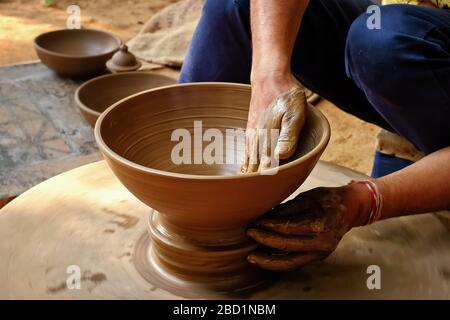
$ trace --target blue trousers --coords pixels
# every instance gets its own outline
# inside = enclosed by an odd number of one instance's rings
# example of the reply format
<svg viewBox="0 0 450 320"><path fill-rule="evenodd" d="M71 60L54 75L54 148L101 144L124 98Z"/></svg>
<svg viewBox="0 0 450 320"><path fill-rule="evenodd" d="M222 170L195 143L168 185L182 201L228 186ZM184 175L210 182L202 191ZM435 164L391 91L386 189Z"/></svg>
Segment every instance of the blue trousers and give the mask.
<svg viewBox="0 0 450 320"><path fill-rule="evenodd" d="M292 56L292 71L295 77L305 85L343 110L360 118L403 136L426 154L450 145L450 10L403 5L380 6L381 29L369 29L366 22L371 14L366 13L367 7L373 4L370 0L310 0L297 37ZM252 51L249 15L249 0L207 0L198 26L194 34L179 78L180 82L220 81L227 82L249 83Z"/></svg>

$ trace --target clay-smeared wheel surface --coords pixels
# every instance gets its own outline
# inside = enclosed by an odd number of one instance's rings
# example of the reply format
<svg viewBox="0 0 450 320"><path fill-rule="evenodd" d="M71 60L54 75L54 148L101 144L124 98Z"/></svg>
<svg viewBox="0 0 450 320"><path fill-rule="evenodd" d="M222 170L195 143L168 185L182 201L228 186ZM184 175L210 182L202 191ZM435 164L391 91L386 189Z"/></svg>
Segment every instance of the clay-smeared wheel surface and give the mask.
<svg viewBox="0 0 450 320"><path fill-rule="evenodd" d="M175 79L166 76L148 72L124 72L105 75L89 80L81 85L75 92L75 100L83 115L90 124L94 126L97 119L101 113L113 104L126 97L145 90L176 83Z"/></svg>
<svg viewBox="0 0 450 320"><path fill-rule="evenodd" d="M118 49L121 43L120 39L116 36L107 32L90 29L66 29L48 32L37 36L34 40L34 47L38 56L44 64L59 74L66 76L71 76L78 77L90 75L103 71L106 67L106 63Z"/></svg>
<svg viewBox="0 0 450 320"><path fill-rule="evenodd" d="M72 170L50 179L29 190L0 210L0 299L178 299L190 292L200 298L218 297L205 292L199 293L188 287L174 294L141 276L135 265L145 263L139 241L146 234L150 209L131 194L114 176L105 163L101 161ZM262 287L241 297L251 299L427 299L450 299L450 233L437 217L430 214L381 221L370 226L352 230L342 240L335 252L324 261L307 266L301 270L280 276L268 287ZM319 162L302 187L293 194L318 186L336 186L345 184L352 179L365 179L365 176L335 165ZM366 285L368 265L379 265L381 272L381 290L369 290ZM66 287L68 266L80 267L81 288L71 290ZM232 298L236 296L223 295Z"/></svg>

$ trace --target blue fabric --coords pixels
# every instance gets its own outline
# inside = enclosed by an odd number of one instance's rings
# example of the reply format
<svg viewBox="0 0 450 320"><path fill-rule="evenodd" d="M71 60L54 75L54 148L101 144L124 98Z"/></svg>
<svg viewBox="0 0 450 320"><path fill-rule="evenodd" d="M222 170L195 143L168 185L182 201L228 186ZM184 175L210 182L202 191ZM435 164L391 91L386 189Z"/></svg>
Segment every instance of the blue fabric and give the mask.
<svg viewBox="0 0 450 320"><path fill-rule="evenodd" d="M414 162L404 159L398 158L394 156L388 155L378 152L376 152L375 155L373 167L371 175L374 178L376 178L384 176L404 168Z"/></svg>
<svg viewBox="0 0 450 320"><path fill-rule="evenodd" d="M367 15L363 14L354 21L349 32L345 55L348 74L366 95L369 102L397 133L406 138L422 151L429 153L450 145L450 10L419 7L407 5L389 5L381 8L382 29L378 30L370 30L365 27Z"/></svg>
<svg viewBox="0 0 450 320"><path fill-rule="evenodd" d="M392 5L380 7L381 15L381 30L366 28L368 6L374 4L368 0L311 0L305 13L292 55L292 72L305 85L343 110L360 118L403 136L426 154L450 145L450 10L403 5ZM251 64L251 41L249 17L249 1L240 0L207 0L180 74L179 82L219 81L249 83Z"/></svg>

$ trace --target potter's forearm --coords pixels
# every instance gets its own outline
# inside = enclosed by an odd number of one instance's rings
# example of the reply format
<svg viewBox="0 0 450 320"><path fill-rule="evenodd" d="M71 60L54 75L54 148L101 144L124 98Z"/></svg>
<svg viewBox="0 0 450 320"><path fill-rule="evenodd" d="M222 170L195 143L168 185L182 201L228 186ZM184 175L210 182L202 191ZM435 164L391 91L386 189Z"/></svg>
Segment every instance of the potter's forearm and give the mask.
<svg viewBox="0 0 450 320"><path fill-rule="evenodd" d="M308 3L308 0L287 0L283 1L275 0L251 0L251 18L252 40L253 51L252 64L252 82L257 80L261 77L280 76L285 76L290 75L290 63L292 52L304 12Z"/></svg>
<svg viewBox="0 0 450 320"><path fill-rule="evenodd" d="M403 215L414 214L447 209L450 209L450 146L431 154L410 166L400 171L378 179L376 182L383 196L384 202L382 215L382 219Z"/></svg>

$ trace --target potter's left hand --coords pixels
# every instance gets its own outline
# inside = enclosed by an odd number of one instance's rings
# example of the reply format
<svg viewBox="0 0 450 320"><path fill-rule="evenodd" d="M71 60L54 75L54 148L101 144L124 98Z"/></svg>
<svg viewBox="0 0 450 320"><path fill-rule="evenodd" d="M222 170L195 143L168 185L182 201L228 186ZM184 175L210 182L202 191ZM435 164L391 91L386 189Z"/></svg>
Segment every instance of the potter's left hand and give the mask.
<svg viewBox="0 0 450 320"><path fill-rule="evenodd" d="M248 261L262 268L274 271L289 271L300 267L310 262L323 259L334 251L343 235L353 227L365 224L371 208L371 199L370 192L364 185L358 184L349 185L335 188L320 187L303 193L292 200L278 206L255 222L254 226L248 229L246 234L264 246L248 256Z"/></svg>
<svg viewBox="0 0 450 320"><path fill-rule="evenodd" d="M296 149L300 132L305 122L307 103L304 88L297 83L290 74L288 80L280 81L274 81L276 85L252 83L252 95L250 105L246 134L245 148L240 173L248 173L260 171L273 167L273 159L287 159L293 155ZM280 133L275 141L274 131Z"/></svg>

